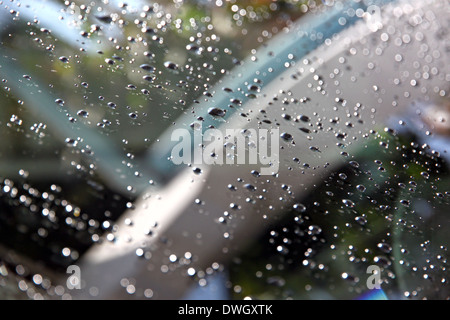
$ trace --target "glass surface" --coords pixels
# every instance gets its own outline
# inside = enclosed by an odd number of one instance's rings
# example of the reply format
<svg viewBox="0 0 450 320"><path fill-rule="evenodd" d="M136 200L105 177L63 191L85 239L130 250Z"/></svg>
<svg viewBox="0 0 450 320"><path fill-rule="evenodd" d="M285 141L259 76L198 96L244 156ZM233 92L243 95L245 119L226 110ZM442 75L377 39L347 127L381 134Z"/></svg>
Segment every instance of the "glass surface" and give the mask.
<svg viewBox="0 0 450 320"><path fill-rule="evenodd" d="M123 226L120 217L126 212L143 209L135 205L140 199L155 197L185 170L192 171L206 191L188 202L208 221L217 215L217 236L233 243L215 249L224 256L201 270L192 268L188 251L183 258L172 253L164 253L169 262L155 267L166 275L186 267L185 277L192 279L191 287L212 288L205 296L221 299L448 299L449 185L448 151L450 128L448 22L449 3L435 0L425 4L389 1L268 1L264 0L170 1L15 1L0 1L0 205L0 298L50 299L71 297L71 291L54 279L80 260L91 247L108 241ZM211 166L221 178L213 181L193 164L175 166L169 157L173 142L166 138L176 128L194 129L197 120L204 128L280 129L280 169L272 175L259 175L259 166ZM138 278L115 283L131 298L158 298L157 288L141 287ZM381 271L381 290L369 289L370 265ZM237 227L252 218L259 223L245 223L250 235L241 243L231 242L246 232ZM151 257L152 248L138 248L134 259ZM217 200L212 215L202 208L202 203ZM178 239L162 238L162 242L170 242L175 253ZM180 184L179 196L189 193L191 187ZM182 235L203 226L182 226ZM208 191L218 198L203 198ZM190 297L204 298L200 291ZM211 250L204 242L206 256ZM176 196L168 202L181 202Z"/></svg>

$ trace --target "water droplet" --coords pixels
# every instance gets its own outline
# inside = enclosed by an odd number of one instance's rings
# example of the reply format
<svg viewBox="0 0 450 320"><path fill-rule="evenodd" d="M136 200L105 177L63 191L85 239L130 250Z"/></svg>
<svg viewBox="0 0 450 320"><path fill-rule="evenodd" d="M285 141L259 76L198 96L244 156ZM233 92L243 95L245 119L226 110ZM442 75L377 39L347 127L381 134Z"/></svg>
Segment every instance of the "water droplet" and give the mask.
<svg viewBox="0 0 450 320"><path fill-rule="evenodd" d="M77 115L82 117L86 118L90 115L89 114L87 111L83 110L79 110L77 113Z"/></svg>
<svg viewBox="0 0 450 320"><path fill-rule="evenodd" d="M255 84L249 84L251 85L247 85L249 86L247 87L249 91L258 92L260 91L260 86L259 86Z"/></svg>
<svg viewBox="0 0 450 320"><path fill-rule="evenodd" d="M308 134L311 133L311 130L307 128L299 128L299 131L300 129L303 133L304 132Z"/></svg>
<svg viewBox="0 0 450 320"><path fill-rule="evenodd" d="M400 202L403 206L408 207L410 206L410 201L408 200L403 199L401 200L400 201Z"/></svg>
<svg viewBox="0 0 450 320"><path fill-rule="evenodd" d="M292 141L293 138L291 134L285 132L280 135L280 136L283 140L288 141Z"/></svg>
<svg viewBox="0 0 450 320"><path fill-rule="evenodd" d="M154 72L155 70L156 69L152 66L148 64L141 64L140 67L142 69L150 72Z"/></svg>
<svg viewBox="0 0 450 320"><path fill-rule="evenodd" d="M107 58L106 57L105 61L107 64L112 65L116 62L115 61L111 59Z"/></svg>
<svg viewBox="0 0 450 320"><path fill-rule="evenodd" d="M341 274L342 279L343 279L349 282L354 284L355 283L359 282L359 278L346 272L345 272Z"/></svg>
<svg viewBox="0 0 450 320"><path fill-rule="evenodd" d="M347 175L344 173L339 173L339 175L338 175L341 180L346 180L347 179Z"/></svg>
<svg viewBox="0 0 450 320"><path fill-rule="evenodd" d="M360 165L359 164L357 161L352 161L354 160L350 161L349 162L349 163L352 167L357 168L359 168Z"/></svg>
<svg viewBox="0 0 450 320"><path fill-rule="evenodd" d="M164 66L169 69L174 70L178 70L179 66L175 63L170 61L166 61L165 63L164 61Z"/></svg>
<svg viewBox="0 0 450 320"><path fill-rule="evenodd" d="M382 266L380 267L386 268L390 266L391 264L391 262L387 257L383 256L375 256L373 260L376 264Z"/></svg>
<svg viewBox="0 0 450 320"><path fill-rule="evenodd" d="M377 247L382 251L387 254L391 252L392 251L392 247L388 244L384 242L381 242L377 244Z"/></svg>
<svg viewBox="0 0 450 320"><path fill-rule="evenodd" d="M298 212L302 213L306 211L306 209L307 209L305 205L301 203L297 203L293 205L293 209L297 212Z"/></svg>
<svg viewBox="0 0 450 320"><path fill-rule="evenodd" d="M132 119L137 119L138 116L137 113L133 112L131 113L129 113L129 117Z"/></svg>
<svg viewBox="0 0 450 320"><path fill-rule="evenodd" d="M194 276L196 274L196 270L195 269L191 267L191 269L190 267L187 271L188 276Z"/></svg>
<svg viewBox="0 0 450 320"><path fill-rule="evenodd" d="M361 216L357 216L356 218L355 216L355 221L359 224L363 226L367 224L367 220L366 218Z"/></svg>
<svg viewBox="0 0 450 320"><path fill-rule="evenodd" d="M421 176L425 178L425 179L429 179L430 176L428 172L421 172L421 174L420 172Z"/></svg>
<svg viewBox="0 0 450 320"><path fill-rule="evenodd" d="M253 170L252 169L251 174L256 177L260 177L260 175L259 171L255 170Z"/></svg>
<svg viewBox="0 0 450 320"><path fill-rule="evenodd" d="M226 110L221 109L216 107L211 107L213 108L208 109L208 114L212 115L213 116L220 117L224 117L226 113Z"/></svg>
<svg viewBox="0 0 450 320"><path fill-rule="evenodd" d="M144 250L142 248L138 248L137 250L136 248L135 254L136 252L136 256L141 257L145 256L144 255Z"/></svg>
<svg viewBox="0 0 450 320"><path fill-rule="evenodd" d="M304 115L301 115L297 116L297 119L302 121L305 122L309 122L310 120L310 118L308 116Z"/></svg>
<svg viewBox="0 0 450 320"><path fill-rule="evenodd" d="M315 225L310 225L308 228L308 234L311 235L317 235L321 233L322 231L322 230L319 226Z"/></svg>
<svg viewBox="0 0 450 320"><path fill-rule="evenodd" d="M67 138L66 137L65 142L68 146L73 147L77 146L78 142L77 140L71 138Z"/></svg>
<svg viewBox="0 0 450 320"><path fill-rule="evenodd" d="M352 208L356 205L355 204L352 200L347 199L343 199L342 202L343 202L345 206Z"/></svg>
<svg viewBox="0 0 450 320"><path fill-rule="evenodd" d="M253 191L257 190L256 189L256 187L254 185L250 184L245 184L244 187L245 188L248 190Z"/></svg>

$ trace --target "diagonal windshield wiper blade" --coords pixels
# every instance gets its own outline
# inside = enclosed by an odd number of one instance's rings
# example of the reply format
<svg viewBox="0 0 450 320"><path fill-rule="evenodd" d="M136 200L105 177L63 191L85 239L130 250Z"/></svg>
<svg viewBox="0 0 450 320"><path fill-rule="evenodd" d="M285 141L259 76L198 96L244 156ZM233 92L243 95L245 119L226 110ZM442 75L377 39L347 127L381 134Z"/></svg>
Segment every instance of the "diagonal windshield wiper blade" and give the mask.
<svg viewBox="0 0 450 320"><path fill-rule="evenodd" d="M176 166L170 161L171 151L177 142L170 141L172 132L178 128L187 128L201 116L202 131L212 126L217 127L225 124L233 115L242 110L241 106L254 97L251 89L245 90L248 86L257 85L259 90L268 85L279 77L291 63L301 61L306 55L325 43L326 39L331 39L335 35L360 21L366 12L378 8L395 0L368 0L366 1L353 1L337 2L333 7L327 8L321 13L308 15L300 20L290 31L277 37L270 42L270 46L262 47L256 57L249 57L211 90L215 94L211 98L194 106L196 112L192 114L187 114L179 118L175 126L171 126L149 150L146 162L168 179L172 178L179 172L180 166ZM210 112L213 108L227 109L221 118L212 116ZM227 108L226 107L234 102L235 106Z"/></svg>

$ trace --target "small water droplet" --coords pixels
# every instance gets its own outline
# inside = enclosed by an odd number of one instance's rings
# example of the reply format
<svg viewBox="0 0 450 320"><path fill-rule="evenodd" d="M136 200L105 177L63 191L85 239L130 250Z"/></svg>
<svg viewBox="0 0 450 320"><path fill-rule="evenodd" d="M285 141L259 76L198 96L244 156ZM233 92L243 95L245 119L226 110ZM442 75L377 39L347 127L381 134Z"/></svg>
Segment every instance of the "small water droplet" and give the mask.
<svg viewBox="0 0 450 320"><path fill-rule="evenodd" d="M297 203L293 205L293 209L297 212L298 212L302 213L306 211L306 209L307 209L305 205L301 203Z"/></svg>
<svg viewBox="0 0 450 320"><path fill-rule="evenodd" d="M247 85L249 86L247 87L249 91L258 92L260 91L260 86L259 86L255 84L249 84L251 85Z"/></svg>
<svg viewBox="0 0 450 320"><path fill-rule="evenodd" d="M425 178L425 179L429 179L430 176L428 172L421 172L421 174L420 172L421 176Z"/></svg>
<svg viewBox="0 0 450 320"><path fill-rule="evenodd" d="M280 136L283 140L288 141L292 141L293 138L292 135L286 132L285 132L280 135Z"/></svg>
<svg viewBox="0 0 450 320"><path fill-rule="evenodd" d="M150 72L154 72L155 70L156 69L152 66L148 64L141 64L140 67L142 69Z"/></svg>
<svg viewBox="0 0 450 320"><path fill-rule="evenodd" d="M254 185L250 184L245 184L244 187L245 188L248 190L253 191L257 190L256 189L256 187Z"/></svg>
<svg viewBox="0 0 450 320"><path fill-rule="evenodd" d="M410 206L410 201L408 200L403 199L401 200L400 201L400 202L403 206L408 207Z"/></svg>
<svg viewBox="0 0 450 320"><path fill-rule="evenodd" d="M297 116L297 119L302 121L305 122L309 122L310 120L310 118L308 116L304 115L301 115Z"/></svg>
<svg viewBox="0 0 450 320"><path fill-rule="evenodd" d="M66 138L65 141L65 143L69 146L73 147L77 146L78 142L77 140L70 138Z"/></svg>
<svg viewBox="0 0 450 320"><path fill-rule="evenodd" d="M82 117L86 118L90 115L89 114L87 111L83 110L79 110L77 113L77 115Z"/></svg>
<svg viewBox="0 0 450 320"><path fill-rule="evenodd" d="M357 168L359 168L360 164L356 161L352 161L354 160L350 161L349 162L349 163L352 167Z"/></svg>
<svg viewBox="0 0 450 320"><path fill-rule="evenodd" d="M344 204L345 205L348 207L352 208L356 205L355 204L352 200L347 199L343 199L342 201Z"/></svg>
<svg viewBox="0 0 450 320"><path fill-rule="evenodd" d="M255 170L253 170L252 169L251 174L256 177L260 177L260 175L259 171Z"/></svg>
<svg viewBox="0 0 450 320"><path fill-rule="evenodd" d="M129 113L129 117L132 119L137 119L138 116L137 113L133 112L131 113Z"/></svg>
<svg viewBox="0 0 450 320"><path fill-rule="evenodd" d="M377 244L377 247L382 251L385 253L390 253L392 251L392 247L388 244L384 242L381 242Z"/></svg>
<svg viewBox="0 0 450 320"><path fill-rule="evenodd" d="M179 66L175 63L170 61L166 61L165 63L164 61L164 66L169 69L174 70L178 70Z"/></svg>
<svg viewBox="0 0 450 320"><path fill-rule="evenodd" d="M391 262L387 257L383 256L377 256L375 257L374 257L373 261L377 264L384 268L386 268L390 266L391 264Z"/></svg>
<svg viewBox="0 0 450 320"><path fill-rule="evenodd" d="M317 235L321 233L322 231L322 230L319 226L315 225L310 225L308 228L308 234L311 235Z"/></svg>
<svg viewBox="0 0 450 320"><path fill-rule="evenodd" d="M208 110L208 114L212 115L213 116L220 117L224 117L226 113L226 110L220 109L222 108L213 107L209 109Z"/></svg>
<svg viewBox="0 0 450 320"><path fill-rule="evenodd" d="M355 221L359 224L363 226L367 224L367 220L366 218L361 216L357 216L356 218L355 216Z"/></svg>

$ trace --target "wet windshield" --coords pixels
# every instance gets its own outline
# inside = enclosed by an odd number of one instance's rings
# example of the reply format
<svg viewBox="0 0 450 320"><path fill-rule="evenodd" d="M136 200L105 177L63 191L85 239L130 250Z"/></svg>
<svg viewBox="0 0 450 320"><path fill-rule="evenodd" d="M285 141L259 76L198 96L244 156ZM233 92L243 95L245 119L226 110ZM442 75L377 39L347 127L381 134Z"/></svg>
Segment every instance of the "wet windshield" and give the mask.
<svg viewBox="0 0 450 320"><path fill-rule="evenodd" d="M417 3L410 1L279 1L249 0L99 1L15 0L0 2L0 76L2 83L0 102L0 297L39 299L69 298L155 298L280 299L443 299L448 298L447 257L449 218L449 97L448 2ZM82 271L71 287L66 281L74 267Z"/></svg>

